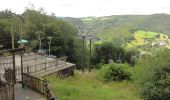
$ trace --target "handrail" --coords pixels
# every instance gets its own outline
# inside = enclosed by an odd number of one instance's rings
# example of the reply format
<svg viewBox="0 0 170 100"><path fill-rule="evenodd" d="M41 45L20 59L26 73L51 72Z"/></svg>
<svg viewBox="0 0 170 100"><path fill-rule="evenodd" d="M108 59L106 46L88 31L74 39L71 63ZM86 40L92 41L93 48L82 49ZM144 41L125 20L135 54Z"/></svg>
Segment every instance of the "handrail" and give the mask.
<svg viewBox="0 0 170 100"><path fill-rule="evenodd" d="M11 85L7 85L0 87L0 100L14 100L14 84L9 84Z"/></svg>
<svg viewBox="0 0 170 100"><path fill-rule="evenodd" d="M24 86L26 86L46 96L47 96L47 100L56 100L56 99L49 87L48 82L46 79L41 79L30 75L25 73L23 73L23 78L24 76L23 80L24 78L23 82Z"/></svg>
<svg viewBox="0 0 170 100"><path fill-rule="evenodd" d="M60 57L62 58L57 58L54 60L41 62L36 64L31 65L30 66L28 62L28 64L23 64L23 72L26 73L33 73L41 71L44 71L50 68L55 67L61 67L66 65L66 58L68 57ZM17 78L20 80L21 76L21 67L20 66L16 66L15 70ZM0 67L1 70L3 67Z"/></svg>
<svg viewBox="0 0 170 100"><path fill-rule="evenodd" d="M23 73L23 85L28 87L44 95L45 93L44 84L44 80L37 78L25 73Z"/></svg>

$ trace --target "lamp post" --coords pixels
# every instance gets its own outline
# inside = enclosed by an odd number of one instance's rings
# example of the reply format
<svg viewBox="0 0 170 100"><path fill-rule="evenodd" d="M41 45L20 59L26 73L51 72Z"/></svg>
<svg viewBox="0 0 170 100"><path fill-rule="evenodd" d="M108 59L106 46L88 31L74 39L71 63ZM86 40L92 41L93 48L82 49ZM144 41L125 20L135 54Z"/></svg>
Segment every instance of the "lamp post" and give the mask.
<svg viewBox="0 0 170 100"><path fill-rule="evenodd" d="M39 43L39 51L40 53L41 49L42 44L40 35L38 35Z"/></svg>
<svg viewBox="0 0 170 100"><path fill-rule="evenodd" d="M12 48L13 50L15 48L14 37L15 37L14 35L14 31L13 27L14 29L13 24L13 17L14 15L12 13L11 24L11 36Z"/></svg>
<svg viewBox="0 0 170 100"><path fill-rule="evenodd" d="M14 49L15 48L14 43L14 39L13 26L11 22L11 35L12 45L12 49Z"/></svg>
<svg viewBox="0 0 170 100"><path fill-rule="evenodd" d="M49 41L48 43L49 45L49 55L50 57L51 49L51 41L52 37L48 37Z"/></svg>
<svg viewBox="0 0 170 100"><path fill-rule="evenodd" d="M19 21L19 26L20 38L20 46L22 46L22 34L23 36L22 29L23 31L22 26L23 21L22 23L23 19L23 18L24 17L20 16Z"/></svg>

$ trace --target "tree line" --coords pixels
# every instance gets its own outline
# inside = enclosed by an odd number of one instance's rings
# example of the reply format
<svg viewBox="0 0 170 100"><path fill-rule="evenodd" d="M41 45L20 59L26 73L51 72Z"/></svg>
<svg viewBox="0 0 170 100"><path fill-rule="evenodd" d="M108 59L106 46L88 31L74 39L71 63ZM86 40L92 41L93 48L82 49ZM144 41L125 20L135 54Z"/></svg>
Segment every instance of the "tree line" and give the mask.
<svg viewBox="0 0 170 100"><path fill-rule="evenodd" d="M79 47L80 47L82 42L80 38L77 38L77 29L72 25L66 22L59 18L57 18L53 15L47 15L43 9L38 10L30 9L26 9L22 14L18 14L14 13L10 10L0 11L0 45L3 45L3 48L0 49L11 49L12 47L11 39L12 37L10 36L14 35L15 47L16 48L20 45L16 42L20 40L20 38L28 40L29 42L28 46L30 51L37 51L39 47L39 40L37 39L41 38L42 44L42 48L43 46L44 50L48 50L48 41L49 41L47 37L52 37L51 46L51 50L52 54L58 57L64 56L68 56L67 60L72 62L77 63L81 56L79 56L81 51Z"/></svg>

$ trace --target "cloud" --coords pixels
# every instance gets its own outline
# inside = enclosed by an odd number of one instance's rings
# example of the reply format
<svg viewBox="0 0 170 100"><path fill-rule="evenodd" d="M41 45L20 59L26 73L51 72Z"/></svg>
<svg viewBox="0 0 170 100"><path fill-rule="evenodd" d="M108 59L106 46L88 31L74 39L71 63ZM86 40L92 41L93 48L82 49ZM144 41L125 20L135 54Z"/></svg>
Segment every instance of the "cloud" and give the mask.
<svg viewBox="0 0 170 100"><path fill-rule="evenodd" d="M74 5L70 3L64 3L60 5L64 7L70 7Z"/></svg>
<svg viewBox="0 0 170 100"><path fill-rule="evenodd" d="M0 10L9 9L17 13L23 13L25 9L25 7L27 7L30 2L35 6L35 9L44 8L46 12L50 13L48 14L55 13L56 16L63 16L76 17L95 16L101 16L119 14L143 14L162 13L170 13L170 1L168 0L0 0Z"/></svg>

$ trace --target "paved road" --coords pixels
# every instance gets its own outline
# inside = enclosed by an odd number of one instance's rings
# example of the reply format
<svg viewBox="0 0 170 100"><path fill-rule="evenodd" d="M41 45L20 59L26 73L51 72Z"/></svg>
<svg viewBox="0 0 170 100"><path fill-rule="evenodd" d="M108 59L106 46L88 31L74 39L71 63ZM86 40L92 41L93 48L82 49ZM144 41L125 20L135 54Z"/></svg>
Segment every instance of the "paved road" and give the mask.
<svg viewBox="0 0 170 100"><path fill-rule="evenodd" d="M40 93L35 92L30 89L25 87L26 88L22 88L21 84L15 84L15 100L46 100L46 97L42 95L38 94Z"/></svg>

